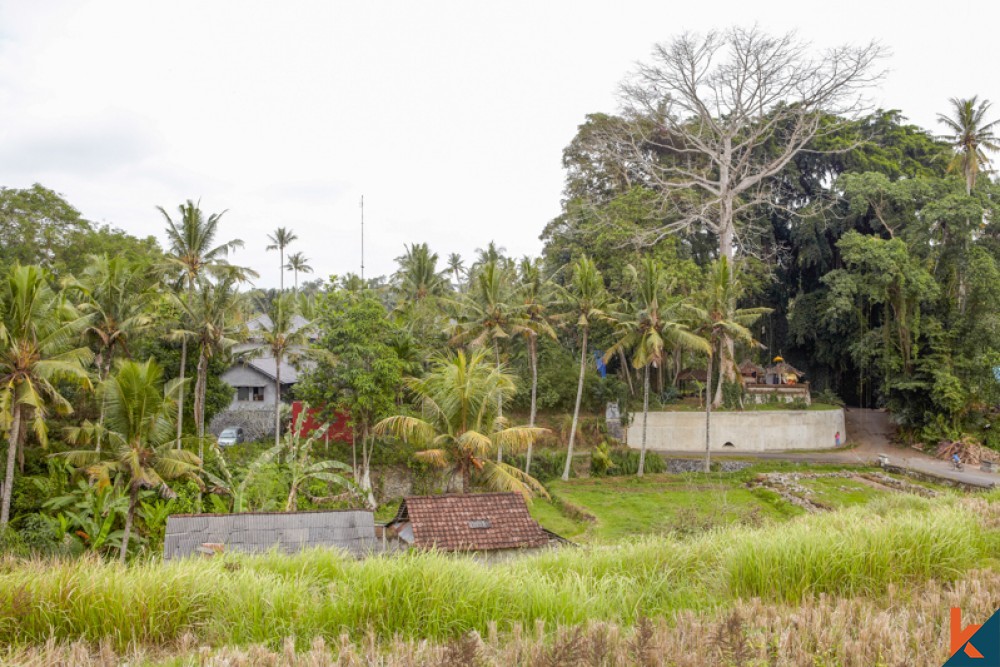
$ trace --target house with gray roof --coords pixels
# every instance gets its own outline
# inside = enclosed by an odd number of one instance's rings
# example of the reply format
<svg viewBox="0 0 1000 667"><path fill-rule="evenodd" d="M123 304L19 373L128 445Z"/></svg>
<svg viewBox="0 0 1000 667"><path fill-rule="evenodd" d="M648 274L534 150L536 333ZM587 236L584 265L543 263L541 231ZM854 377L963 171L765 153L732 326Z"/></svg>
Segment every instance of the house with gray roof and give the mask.
<svg viewBox="0 0 1000 667"><path fill-rule="evenodd" d="M240 513L230 514L198 514L170 515L167 521L164 545L164 559L170 559L224 552L263 553L275 548L287 553L294 553L305 549L319 547L341 549L356 557L363 557L379 550L382 544L376 538L374 518L371 510L336 510L330 511Z"/></svg>
<svg viewBox="0 0 1000 667"><path fill-rule="evenodd" d="M233 347L234 363L219 377L235 389L233 397L229 407L215 416L210 425L211 432L217 434L227 427L236 426L241 427L249 439L256 440L272 435L274 430L274 408L277 401L287 402L290 390L298 381L300 372L312 366L311 362L305 359L292 364L287 357L280 363L280 393L275 385L279 368L275 358L261 348L263 341L261 333L272 326L270 318L266 315L261 315L247 322L248 340ZM309 325L309 321L297 314L292 320L292 330L298 330Z"/></svg>

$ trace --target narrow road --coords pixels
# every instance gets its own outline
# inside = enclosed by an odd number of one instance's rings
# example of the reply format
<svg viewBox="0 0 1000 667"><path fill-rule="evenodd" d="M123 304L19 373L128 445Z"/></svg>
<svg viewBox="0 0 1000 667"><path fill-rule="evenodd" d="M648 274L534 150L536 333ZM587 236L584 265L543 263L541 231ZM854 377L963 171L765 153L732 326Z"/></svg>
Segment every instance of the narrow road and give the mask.
<svg viewBox="0 0 1000 667"><path fill-rule="evenodd" d="M840 450L777 452L712 452L713 457L759 458L763 459L797 461L807 463L833 463L871 465L876 462L879 455L887 455L891 464L969 484L989 486L1000 486L1000 475L981 471L978 467L967 465L963 471L955 470L949 462L938 459L918 450L893 444L891 438L895 431L895 426L887 412L879 410L847 408L845 414L848 447ZM694 452L657 450L662 455L680 458L698 456Z"/></svg>

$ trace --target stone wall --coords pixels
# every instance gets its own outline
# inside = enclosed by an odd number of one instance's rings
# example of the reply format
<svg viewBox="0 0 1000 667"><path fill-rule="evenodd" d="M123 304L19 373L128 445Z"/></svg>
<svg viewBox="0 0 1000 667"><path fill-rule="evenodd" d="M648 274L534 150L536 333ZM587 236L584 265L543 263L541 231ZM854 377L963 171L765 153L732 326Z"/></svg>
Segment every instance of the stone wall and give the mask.
<svg viewBox="0 0 1000 667"><path fill-rule="evenodd" d="M842 447L848 440L843 409L810 411L804 410L778 410L712 413L710 450L724 452L750 452L819 449L835 448L835 434L840 432ZM664 412L649 412L647 430L647 447L654 450L673 451L705 451L705 414L701 412ZM628 442L630 447L639 449L642 435L643 417L640 413L635 415L628 431Z"/></svg>

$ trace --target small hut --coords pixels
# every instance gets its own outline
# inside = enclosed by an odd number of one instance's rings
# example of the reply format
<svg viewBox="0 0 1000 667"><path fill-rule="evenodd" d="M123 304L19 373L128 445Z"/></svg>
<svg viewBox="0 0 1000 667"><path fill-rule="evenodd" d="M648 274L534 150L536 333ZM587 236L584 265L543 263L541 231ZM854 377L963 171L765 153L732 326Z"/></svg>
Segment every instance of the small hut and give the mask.
<svg viewBox="0 0 1000 667"><path fill-rule="evenodd" d="M780 356L774 358L774 364L766 369L766 383L773 385L794 385L799 383L801 379L805 374L786 362Z"/></svg>
<svg viewBox="0 0 1000 667"><path fill-rule="evenodd" d="M766 373L763 367L746 358L738 367L744 385L752 385L764 383Z"/></svg>

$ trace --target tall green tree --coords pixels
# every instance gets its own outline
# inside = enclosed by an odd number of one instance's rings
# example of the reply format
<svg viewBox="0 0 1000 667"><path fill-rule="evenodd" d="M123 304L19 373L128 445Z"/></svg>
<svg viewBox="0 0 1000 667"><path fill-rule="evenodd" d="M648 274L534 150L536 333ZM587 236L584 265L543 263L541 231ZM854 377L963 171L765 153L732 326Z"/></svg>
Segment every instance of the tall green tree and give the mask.
<svg viewBox="0 0 1000 667"><path fill-rule="evenodd" d="M454 282L455 288L460 291L463 285L463 276L466 272L463 260L459 253L452 253L448 255L447 265L447 269L453 278Z"/></svg>
<svg viewBox="0 0 1000 667"><path fill-rule="evenodd" d="M91 257L90 262L78 280L69 286L80 290L79 309L82 313L92 315L85 331L95 352L95 362L101 382L108 377L115 358L119 353L130 357L130 344L150 329L154 322L154 305L158 297L153 275L146 264L129 257L100 255Z"/></svg>
<svg viewBox="0 0 1000 667"><path fill-rule="evenodd" d="M147 263L129 257L100 255L93 257L78 281L71 281L67 289L81 291L79 310L92 316L85 332L95 353L98 379L103 382L109 375L116 355L120 353L130 358L130 345L152 328L156 311L153 307L159 297L155 283L155 277ZM102 442L98 436L95 447L100 450Z"/></svg>
<svg viewBox="0 0 1000 667"><path fill-rule="evenodd" d="M589 257L583 256L573 264L572 278L568 288L558 287L557 308L563 311L564 317L572 322L581 338L579 376L566 461L562 477L564 481L569 479L572 462L575 437L578 426L588 354L588 335L593 324L598 321L611 319L609 311L612 301L605 287L601 273Z"/></svg>
<svg viewBox="0 0 1000 667"><path fill-rule="evenodd" d="M205 403L209 362L214 356L227 354L243 335L245 326L239 315L242 296L236 289L235 277L227 276L215 283L202 280L191 301L175 297L176 302L183 312L187 327L178 329L173 333L175 337L195 342L199 350L194 398L194 416L199 442L199 458L204 457Z"/></svg>
<svg viewBox="0 0 1000 667"><path fill-rule="evenodd" d="M300 272L304 274L309 274L313 272L312 266L308 264L309 260L302 252L296 252L289 255L287 264L284 269L293 271L294 279L294 291L298 294L298 275Z"/></svg>
<svg viewBox="0 0 1000 667"><path fill-rule="evenodd" d="M372 433L373 426L380 420L396 411L396 400L402 380L401 364L393 344L398 330L377 295L371 290L350 291L346 289L332 289L320 298L316 323L318 338L314 346L321 352L315 368L305 373L296 387L296 395L315 407L332 420L338 411L348 414L352 430L354 446L361 445L361 461L354 456L355 477L370 506L376 506L371 482L371 461L376 442Z"/></svg>
<svg viewBox="0 0 1000 667"><path fill-rule="evenodd" d="M948 167L949 171L959 171L966 181L966 193L971 194L980 171L989 167L989 160L985 151L1000 151L1000 141L995 133L995 127L999 121L986 122L985 116L991 105L989 101L978 102L978 95L968 99L951 98L952 115L938 114L938 121L949 129L949 133L942 138L950 143L955 150L955 155Z"/></svg>
<svg viewBox="0 0 1000 667"><path fill-rule="evenodd" d="M91 319L81 314L49 286L45 273L39 266L14 266L8 271L0 285L0 426L8 441L5 475L0 504L0 532L6 528L10 519L10 507L17 453L24 445L26 426L30 425L37 439L44 447L47 443L47 419L51 413L63 415L72 413L73 407L60 392L60 381L67 380L89 387L90 382L86 368L94 357L87 347L79 347L80 335Z"/></svg>
<svg viewBox="0 0 1000 667"><path fill-rule="evenodd" d="M205 216L196 202L188 200L178 207L178 220L174 221L163 207L157 207L167 223L168 250L163 262L164 275L174 282L187 299L191 298L197 284L208 277L218 278L229 276L242 280L258 275L248 268L232 266L228 261L229 254L244 245L242 240L235 239L216 245L219 224L226 211ZM180 449L183 430L184 387L182 383L177 402L176 444ZM183 381L185 377L187 357L187 339L182 337L179 379ZM184 328L186 323L182 322L180 329Z"/></svg>
<svg viewBox="0 0 1000 667"><path fill-rule="evenodd" d="M110 444L110 451L100 453L90 450L68 452L63 455L69 463L84 470L90 478L100 484L120 483L127 488L129 503L120 552L120 560L125 563L141 489L155 489L166 499L177 496L167 485L168 481L190 479L200 485L201 459L190 452L173 448L173 413L181 382L178 378L164 386L162 369L152 360L142 363L128 361L122 362L116 373L102 384L101 394L105 403L105 426L91 425L90 429L99 429ZM69 433L70 440L91 438L79 428Z"/></svg>
<svg viewBox="0 0 1000 667"><path fill-rule="evenodd" d="M284 291L283 283L286 266L285 267L284 253L286 248L298 238L292 230L284 227L278 227L273 234L268 234L268 239L270 243L266 248L267 251L276 250L279 252L279 267L280 291Z"/></svg>
<svg viewBox="0 0 1000 667"><path fill-rule="evenodd" d="M508 263L500 255L501 251L491 243L488 249L481 252L483 262L473 271L468 289L460 301L460 319L454 327L451 341L452 345L466 343L475 348L487 345L492 346L497 369L502 365L502 343L527 331L523 307L517 301L515 290L515 277ZM503 404L498 395L498 415L503 418ZM498 462L502 461L503 451L501 446L497 451Z"/></svg>
<svg viewBox="0 0 1000 667"><path fill-rule="evenodd" d="M88 264L91 255L146 257L159 257L160 249L155 237L137 238L107 224L99 225L89 221L61 195L37 183L25 189L0 187L0 266L8 267L18 263L25 265L39 265L61 279L80 274Z"/></svg>
<svg viewBox="0 0 1000 667"><path fill-rule="evenodd" d="M531 391L529 421L530 428L535 426L537 407L538 368L538 337L544 336L556 341L557 336L551 322L552 318L550 310L554 296L552 285L547 279L543 278L540 260L524 257L518 265L518 281L516 292L521 307L522 317L521 335L526 341L528 348L531 377ZM525 465L525 472L530 474L533 443L529 442Z"/></svg>
<svg viewBox="0 0 1000 667"><path fill-rule="evenodd" d="M392 278L391 291L396 300L395 312L420 343L428 347L440 342L441 334L446 327L446 310L450 304L447 300L451 289L447 279L447 271L438 269L438 255L430 250L426 243L407 245L404 255L396 258L398 269Z"/></svg>
<svg viewBox="0 0 1000 667"><path fill-rule="evenodd" d="M649 402L650 367L661 368L667 351L675 349L709 352L709 346L704 340L689 330L684 320L688 303L673 293L674 284L667 276L662 265L656 259L646 258L637 267L629 265L629 274L633 289L633 300L618 318L617 341L606 352L605 358L609 359L620 350L630 350L634 368L643 368L643 421L640 456L637 475L641 477L644 473Z"/></svg>
<svg viewBox="0 0 1000 667"><path fill-rule="evenodd" d="M750 347L756 343L749 327L762 317L773 310L767 307L739 308L737 303L746 295L746 287L737 270L725 257L721 257L712 267L706 289L701 293L696 313L697 329L707 340L708 348L700 350L707 354L706 392L705 409L706 413L705 460L704 471L709 472L711 463L710 440L712 401L710 397L714 370L712 362L717 350L728 340Z"/></svg>
<svg viewBox="0 0 1000 667"><path fill-rule="evenodd" d="M514 395L516 388L514 377L503 368L493 367L481 349L468 356L460 350L453 354L435 359L429 373L423 378L409 378L407 387L417 396L427 419L406 415L396 415L382 420L374 427L377 435L391 435L425 448L416 454L418 458L438 467L452 469L461 476L463 493L470 492L472 471L480 471L482 484L490 490L519 492L528 497L535 493L547 495L543 487L529 475L510 465L489 460L489 454L504 447L510 450L521 450L546 430L541 428L508 426L495 407Z"/></svg>

